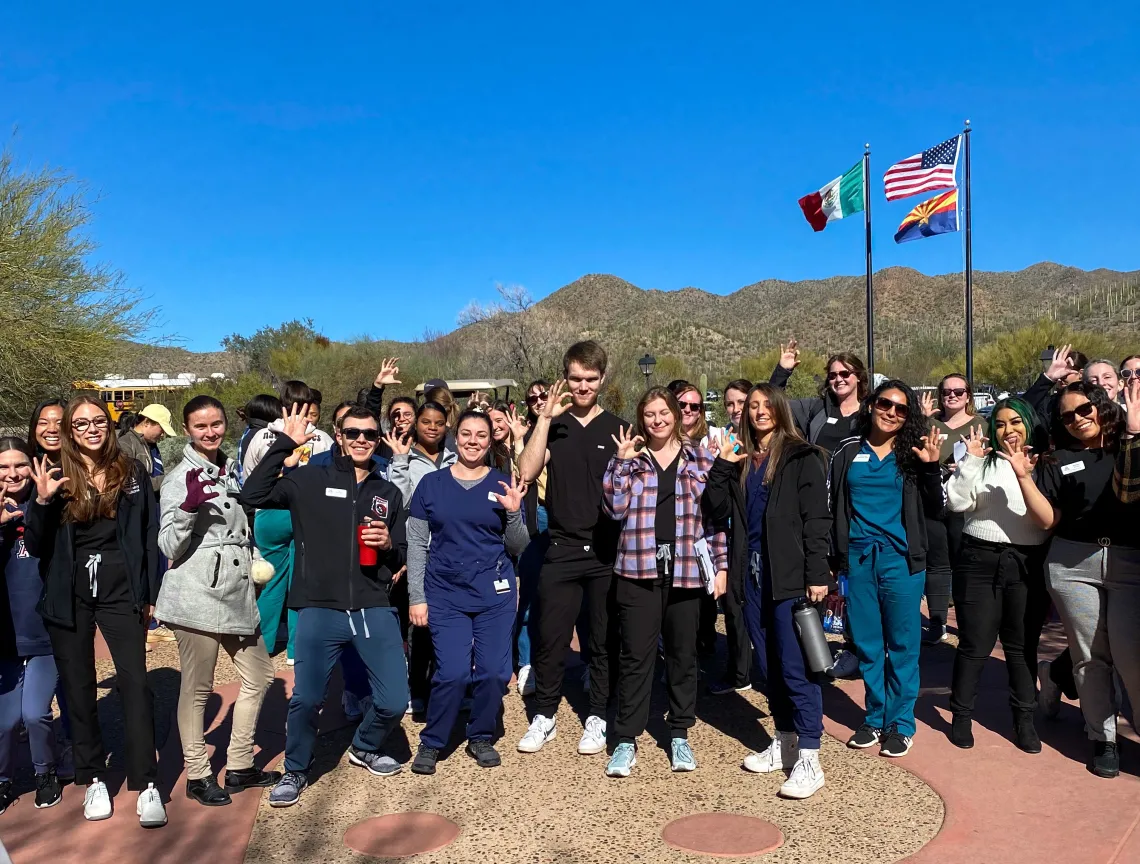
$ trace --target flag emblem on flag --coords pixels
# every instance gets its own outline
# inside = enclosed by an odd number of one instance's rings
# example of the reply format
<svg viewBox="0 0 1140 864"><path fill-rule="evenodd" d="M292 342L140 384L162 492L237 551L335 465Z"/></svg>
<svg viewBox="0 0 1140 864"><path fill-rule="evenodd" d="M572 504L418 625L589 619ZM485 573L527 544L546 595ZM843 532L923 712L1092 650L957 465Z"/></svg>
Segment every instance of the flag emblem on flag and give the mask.
<svg viewBox="0 0 1140 864"><path fill-rule="evenodd" d="M958 190L954 189L921 203L908 214L901 224L895 236L896 244L944 233L956 232L958 228L957 214L958 198Z"/></svg>
<svg viewBox="0 0 1140 864"><path fill-rule="evenodd" d="M886 199L890 201L929 191L956 187L956 170L960 140L957 136L890 166L884 175Z"/></svg>
<svg viewBox="0 0 1140 864"><path fill-rule="evenodd" d="M798 202L808 222L816 232L823 230L830 221L834 221L864 210L863 168L861 162L852 167L849 171L833 180L818 191L803 197Z"/></svg>

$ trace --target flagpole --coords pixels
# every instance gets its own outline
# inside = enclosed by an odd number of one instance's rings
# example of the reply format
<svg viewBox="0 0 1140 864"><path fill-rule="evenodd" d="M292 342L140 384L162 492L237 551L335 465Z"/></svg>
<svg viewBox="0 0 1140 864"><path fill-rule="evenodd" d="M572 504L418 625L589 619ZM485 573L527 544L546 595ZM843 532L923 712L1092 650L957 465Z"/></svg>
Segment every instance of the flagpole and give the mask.
<svg viewBox="0 0 1140 864"><path fill-rule="evenodd" d="M965 363L966 367L965 372L968 381L973 382L973 307L972 284L972 224L971 201L971 129L970 122L967 118L963 134L964 140L965 171L964 175L965 189Z"/></svg>
<svg viewBox="0 0 1140 864"><path fill-rule="evenodd" d="M874 306L871 234L871 204L869 183L870 179L870 144L866 143L863 158L863 187L865 222L866 291L866 359L868 374L873 382L875 365L873 320Z"/></svg>

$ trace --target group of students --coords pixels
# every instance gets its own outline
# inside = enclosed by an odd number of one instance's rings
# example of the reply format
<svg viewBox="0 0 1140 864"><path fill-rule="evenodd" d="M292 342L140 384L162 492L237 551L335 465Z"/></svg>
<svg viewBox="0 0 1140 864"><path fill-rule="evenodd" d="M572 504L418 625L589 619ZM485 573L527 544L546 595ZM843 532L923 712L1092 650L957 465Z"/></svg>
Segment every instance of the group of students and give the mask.
<svg viewBox="0 0 1140 864"><path fill-rule="evenodd" d="M396 360L385 361L372 386L334 409L332 437L319 430L321 395L299 381L245 405L237 460L226 456L226 408L210 396L194 397L181 412L187 442L177 466L163 474L155 433L135 458L114 434L106 405L87 396L38 406L27 438L0 437L0 563L7 606L0 615L0 813L14 802L11 759L21 724L28 732L40 808L59 803L62 777L85 787L85 817L97 821L112 813L96 700L95 626L108 644L123 705L127 783L144 827L164 825L145 652L151 620L162 621L177 642L182 676L177 718L187 769L187 797L220 807L243 789L268 787L271 806L292 806L307 788L317 730L334 666L343 666L345 715L358 720L348 762L383 777L403 769L385 745L407 711L425 717L411 771L433 774L463 712L467 753L482 767L497 767L501 704L517 665L519 691L534 698L520 753L535 753L556 737L567 651L576 627L588 668L589 709L577 750L585 755L611 751L604 773L628 778L649 718L656 659L664 658L671 769L682 773L698 767L691 743L710 606L723 605L729 646L725 675L710 694L763 688L777 731L769 747L742 760L748 772L788 774L779 794L804 799L821 788L822 689L800 643L795 612L821 603L845 575L847 644L831 671L853 658L866 685L866 715L848 746L903 757L913 745L920 645L943 641L949 597L954 599L959 639L951 687L952 742L972 747L971 716L982 667L1000 637L1008 669L1015 745L1029 753L1041 751L1032 716L1038 700L1055 706L1060 688L1079 698L1092 746L1089 768L1102 777L1119 773L1115 720L1126 693L1140 693L1140 554L1135 537L1140 491L1140 358L1130 358L1111 375L1065 348L1026 397L1000 400L987 421L975 415L971 384L960 374L945 376L932 400L893 378L873 385L859 357L842 353L829 358L818 398L789 399L783 390L799 361L793 339L768 383L731 382L726 389L727 428L707 429L702 392L684 381L646 391L630 426L597 404L607 371L606 351L590 340L570 346L559 382L534 381L526 390L527 413L476 398L461 408L442 381L430 381L422 401L395 397L382 417L384 387L398 383ZM255 767L253 739L282 625L295 680L289 707L283 772ZM213 773L203 738L203 717L219 651L229 654L241 678L223 782ZM1066 628L1069 664L1037 664L1037 642L1052 602ZM53 735L52 702L57 693L74 768ZM921 600L926 595L930 620L923 633Z"/></svg>

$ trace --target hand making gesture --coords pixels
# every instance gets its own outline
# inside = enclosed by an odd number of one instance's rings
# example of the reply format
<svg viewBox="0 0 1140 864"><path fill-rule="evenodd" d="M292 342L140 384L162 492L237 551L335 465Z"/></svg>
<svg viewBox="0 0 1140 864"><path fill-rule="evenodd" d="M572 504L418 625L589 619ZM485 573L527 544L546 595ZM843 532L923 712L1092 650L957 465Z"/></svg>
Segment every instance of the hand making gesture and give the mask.
<svg viewBox="0 0 1140 864"><path fill-rule="evenodd" d="M507 418L512 442L517 443L522 441L530 429L525 416L520 416L515 406L512 404L509 408Z"/></svg>
<svg viewBox="0 0 1140 864"><path fill-rule="evenodd" d="M798 342L794 337L790 337L788 344L780 344L780 354L779 365L790 372L800 364Z"/></svg>
<svg viewBox="0 0 1140 864"><path fill-rule="evenodd" d="M1003 450L998 450L997 455L1009 462L1019 480L1031 478L1038 460L1037 455L1031 455L1031 448L1025 448L1020 442L1013 445L1011 452L1007 453Z"/></svg>
<svg viewBox="0 0 1140 864"><path fill-rule="evenodd" d="M991 451L987 445L988 439L983 433L979 426L972 426L969 436L961 436L969 454L978 458L983 458Z"/></svg>
<svg viewBox="0 0 1140 864"><path fill-rule="evenodd" d="M385 358L382 362L381 367L374 381L374 387L379 388L383 388L389 385L400 384L400 380L398 379L399 369L398 364L399 358Z"/></svg>
<svg viewBox="0 0 1140 864"><path fill-rule="evenodd" d="M492 493L499 504L512 513L517 512L521 507L528 486L518 478L512 478L511 484L500 481L499 484L504 490L503 494Z"/></svg>
<svg viewBox="0 0 1140 864"><path fill-rule="evenodd" d="M208 476L203 478L203 468L195 468L185 474L186 490L186 498L179 508L186 512L195 512L205 503L218 497L219 493L215 489L215 483Z"/></svg>
<svg viewBox="0 0 1140 864"><path fill-rule="evenodd" d="M68 482L69 478L62 476L62 469L50 463L46 455L38 460L33 460L32 473L36 488L38 501L42 504L49 502L64 485Z"/></svg>
<svg viewBox="0 0 1140 864"><path fill-rule="evenodd" d="M562 415L572 406L573 396L569 391L565 379L558 379L551 388L547 400L542 411L542 416L548 419L554 419Z"/></svg>
<svg viewBox="0 0 1140 864"><path fill-rule="evenodd" d="M635 457L638 449L638 445L644 444L644 439L639 435L633 435L633 427L619 427L619 431L617 436L610 435L617 446L617 457L622 460L627 460Z"/></svg>
<svg viewBox="0 0 1140 864"><path fill-rule="evenodd" d="M936 463L940 462L941 447L947 436L939 431L936 426L932 426L928 435L921 437L922 447L912 447L912 451L922 463Z"/></svg>
<svg viewBox="0 0 1140 864"><path fill-rule="evenodd" d="M0 526L4 525L22 518L24 514L18 507L14 499L5 495L0 492Z"/></svg>
<svg viewBox="0 0 1140 864"><path fill-rule="evenodd" d="M1070 361L1071 349L1071 344L1067 344L1054 351L1052 359L1049 366L1044 373L1046 377L1052 381L1056 382L1061 380L1073 371Z"/></svg>
<svg viewBox="0 0 1140 864"><path fill-rule="evenodd" d="M743 449L734 432L721 437L719 456L727 461L734 463L738 463L746 458L746 454Z"/></svg>
<svg viewBox="0 0 1140 864"><path fill-rule="evenodd" d="M296 447L300 447L315 437L317 431L309 431L310 426L307 416L309 406L305 404L295 404L289 412L284 416L284 423L283 434L292 441Z"/></svg>
<svg viewBox="0 0 1140 864"><path fill-rule="evenodd" d="M938 409L937 403L933 395L930 391L923 391L920 396L920 406L925 417L932 417L937 413Z"/></svg>
<svg viewBox="0 0 1140 864"><path fill-rule="evenodd" d="M1140 435L1140 378L1134 377L1125 384L1123 391L1123 398L1127 414L1127 433L1131 435Z"/></svg>
<svg viewBox="0 0 1140 864"><path fill-rule="evenodd" d="M391 430L383 436L383 440L391 450L394 455L406 455L410 453L412 446L412 435L398 435Z"/></svg>

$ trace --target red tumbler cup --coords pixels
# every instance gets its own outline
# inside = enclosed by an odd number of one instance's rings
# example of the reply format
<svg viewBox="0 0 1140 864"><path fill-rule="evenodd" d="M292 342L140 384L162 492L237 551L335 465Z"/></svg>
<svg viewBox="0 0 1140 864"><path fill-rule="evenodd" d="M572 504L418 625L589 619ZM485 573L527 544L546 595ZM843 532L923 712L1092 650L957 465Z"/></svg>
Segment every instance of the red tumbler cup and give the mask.
<svg viewBox="0 0 1140 864"><path fill-rule="evenodd" d="M378 561L377 550L376 548L366 545L362 537L364 529L370 526L371 520L364 522L358 526L357 536L359 557L359 562L362 567L372 567L377 566Z"/></svg>

